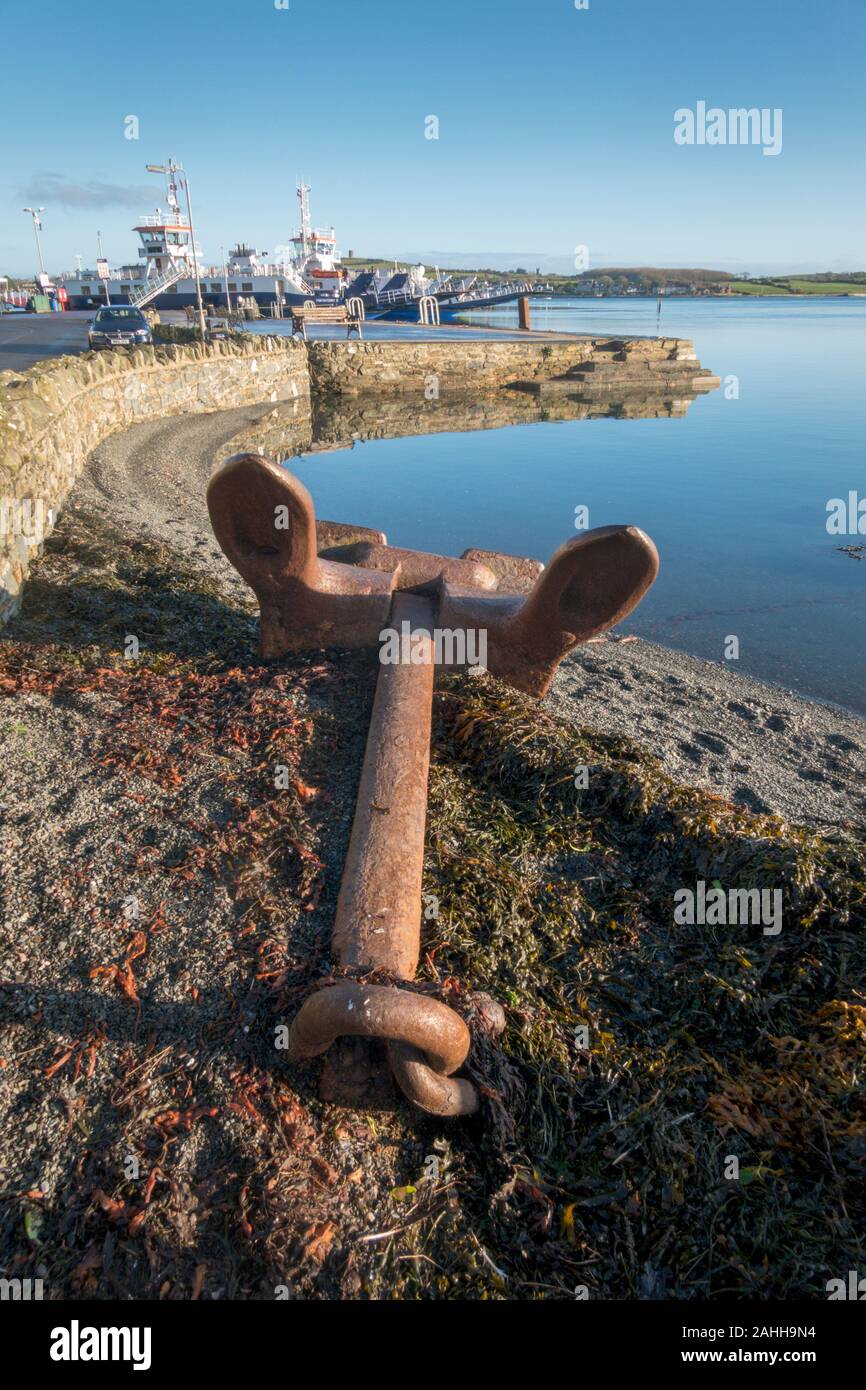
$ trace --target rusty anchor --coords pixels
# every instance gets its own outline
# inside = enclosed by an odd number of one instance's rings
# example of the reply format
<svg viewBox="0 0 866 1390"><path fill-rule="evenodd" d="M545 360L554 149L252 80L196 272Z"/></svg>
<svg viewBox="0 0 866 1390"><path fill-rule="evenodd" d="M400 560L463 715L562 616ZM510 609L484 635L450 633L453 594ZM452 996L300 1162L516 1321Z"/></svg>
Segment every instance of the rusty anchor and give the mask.
<svg viewBox="0 0 866 1390"><path fill-rule="evenodd" d="M659 558L651 539L635 526L610 526L588 531L561 545L545 568L534 560L473 548L456 558L387 546L383 533L316 520L311 494L290 472L258 455L245 452L229 459L212 475L207 498L213 530L224 553L255 592L261 609L261 653L270 659L298 649L377 647L388 633L401 635L403 657L380 665L351 835L332 931L334 952L347 977L308 996L289 1029L289 1057L299 1060L321 1055L339 1038L384 1039L391 1071L407 1099L430 1114L468 1115L478 1108L478 1092L470 1080L455 1075L469 1055L470 1031L462 1017L442 1001L390 984L369 983L363 978L377 971L396 981L413 980L420 952L423 859L434 679L437 666L466 666L467 634L484 634L487 670L524 692L543 697L563 656L579 644L612 627L634 609L656 577ZM493 1032L505 1022L499 1007L490 1000L481 1011Z"/></svg>

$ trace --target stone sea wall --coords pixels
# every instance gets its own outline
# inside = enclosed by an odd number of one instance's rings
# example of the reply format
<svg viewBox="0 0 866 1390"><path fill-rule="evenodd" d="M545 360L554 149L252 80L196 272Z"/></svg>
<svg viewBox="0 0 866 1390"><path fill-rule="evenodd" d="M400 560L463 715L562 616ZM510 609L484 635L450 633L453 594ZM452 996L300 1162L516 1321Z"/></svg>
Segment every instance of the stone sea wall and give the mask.
<svg viewBox="0 0 866 1390"><path fill-rule="evenodd" d="M247 341L125 350L51 359L20 373L0 372L0 625L17 610L29 566L52 529L65 499L91 452L105 437L141 421L180 414L216 411L250 403L296 399L309 410L309 378L305 348L289 339L255 337Z"/></svg>
<svg viewBox="0 0 866 1390"><path fill-rule="evenodd" d="M555 341L500 341L482 338L432 341L312 341L307 343L313 396L348 395L381 391L425 393L489 391L519 380L524 382L558 377L585 363L637 362L670 363L673 375L679 363L696 361L692 343L682 339L662 338L613 339L609 337Z"/></svg>
<svg viewBox="0 0 866 1390"><path fill-rule="evenodd" d="M689 372L701 375L691 342L675 339L584 339L499 341L488 338L361 342L346 340L300 342L287 337L234 336L205 345L185 343L51 359L20 373L0 372L0 626L17 610L30 563L52 530L63 503L92 450L107 436L142 421L179 414L219 411L247 404L295 402L293 434L333 448L346 438L459 427L453 421L466 417L468 427L596 414L675 414L684 411L682 386ZM620 377L646 396L620 407L613 387ZM524 392L552 391L555 399L533 403L501 388L517 386ZM601 403L593 403L593 384L598 383ZM323 429L321 411L332 417Z"/></svg>

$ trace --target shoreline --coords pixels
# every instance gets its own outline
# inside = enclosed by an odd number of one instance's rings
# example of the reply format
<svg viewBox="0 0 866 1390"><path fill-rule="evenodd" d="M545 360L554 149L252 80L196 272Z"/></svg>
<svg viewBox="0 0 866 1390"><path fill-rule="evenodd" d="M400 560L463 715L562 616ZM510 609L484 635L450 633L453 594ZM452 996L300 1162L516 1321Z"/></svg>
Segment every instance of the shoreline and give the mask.
<svg viewBox="0 0 866 1390"><path fill-rule="evenodd" d="M482 677L446 680L434 698L424 882L442 913L426 922L417 989L450 1002L481 990L506 1008L507 1030L496 1049L475 1028L468 1075L486 1089L481 1129L424 1120L387 1092L356 1114L321 1100L319 1064L288 1064L274 1048L275 1029L332 970L333 914L350 839L378 664L374 651L300 653L266 665L256 656L257 605L212 538L203 489L215 460L253 437L269 407L162 419L107 438L89 458L31 579L3 657L1 890L4 896L0 1112L8 1117L0 1157L14 1194L0 1242L6 1264L17 1258L37 1184L45 1276L62 1296L124 1297L156 1297L169 1268L176 1288L198 1287L205 1258L212 1296L255 1298L284 1279L288 1249L299 1295L357 1297L417 1297L415 1261L356 1271L352 1255L394 1222L395 1194L415 1181L434 1133L449 1164L440 1191L461 1196L436 1246L441 1207L432 1205L422 1253L450 1273L424 1292L448 1300L467 1292L464 1258L450 1271L455 1242L483 1239L496 1267L516 1270L510 1294L559 1285L564 1241L526 1244L526 1197L502 1172L556 1174L555 1198L595 1240L602 1220L619 1233L629 1190L661 1193L682 1154L728 1152L733 1113L744 1161L779 1168L810 1148L820 1122L830 1178L860 1191L837 1068L854 1055L864 876L862 765L866 728L808 703L692 658L616 635L573 652L541 703ZM838 1211L805 1222L787 1183L761 1185L777 1248L794 1252L764 1292L819 1297L811 1271L840 1268ZM769 939L745 922L719 930L671 923L682 885L717 878L727 886L773 885L787 906L785 933ZM693 1267L693 1234L718 1216L718 1169L698 1163L681 1190L690 1206L651 1203L649 1239L673 1238L676 1269ZM628 1079L616 1144L635 1152L621 1188L611 1189L610 1076ZM121 1235L104 1265L106 1205L146 1231L151 1261ZM628 1295L615 1235L593 1277L600 1297ZM155 1190L150 1204L119 1166L129 1152L146 1154ZM737 1250L753 1235L754 1207L735 1202ZM702 1271L677 1277L681 1297L710 1286ZM70 1124L59 1101L71 1093L87 1123ZM576 763L589 766L587 791L572 788ZM140 661L126 662L129 634L141 635ZM303 1257L326 1236L330 1260ZM802 824L751 813L760 804ZM590 1050L574 1036L577 1022L589 1028ZM810 1098L805 1113L791 1107L792 1093ZM559 1185L578 1153L579 1177Z"/></svg>
<svg viewBox="0 0 866 1390"><path fill-rule="evenodd" d="M798 823L866 825L866 722L856 714L672 649L612 634L608 639L579 648L566 659L543 706L552 713L644 745L660 759L669 775L756 810L773 812ZM71 496L71 504L106 509L119 530L150 537L193 557L235 601L251 595L212 537L204 494L216 457L227 444L273 411L267 404L205 415L151 422L105 440L92 455Z"/></svg>
<svg viewBox="0 0 866 1390"><path fill-rule="evenodd" d="M775 294L758 294L734 293L721 295L703 294L689 294L661 295L663 302L711 300L715 301L750 300L783 300L808 301L827 299L841 300L848 299L866 299L866 293L820 294L798 294L782 292ZM534 295L529 296L534 303L548 303L553 300L638 300L654 302L660 297L654 294L616 295L582 295L571 293L565 294L552 293L548 296ZM482 313L499 312L495 307L476 311Z"/></svg>
<svg viewBox="0 0 866 1390"><path fill-rule="evenodd" d="M758 813L774 812L791 821L818 827L840 823L866 828L866 722L854 713L696 657L639 639L625 640L614 635L605 642L579 648L563 665L546 702L552 711L610 734L628 737L650 749L674 779L697 786Z"/></svg>

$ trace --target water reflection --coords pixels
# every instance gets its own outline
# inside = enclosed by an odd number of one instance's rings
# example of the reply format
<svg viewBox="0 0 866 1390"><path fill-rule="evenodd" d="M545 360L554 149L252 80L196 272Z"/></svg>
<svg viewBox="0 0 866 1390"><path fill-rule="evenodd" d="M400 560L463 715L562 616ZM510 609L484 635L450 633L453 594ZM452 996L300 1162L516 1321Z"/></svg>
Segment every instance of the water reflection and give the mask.
<svg viewBox="0 0 866 1390"><path fill-rule="evenodd" d="M384 530L394 544L458 555L470 545L545 558L571 533L577 503L589 507L591 526L634 521L652 535L662 556L661 577L628 624L629 630L711 661L722 661L726 636L736 632L741 643L738 670L866 712L866 562L852 562L826 528L828 500L862 486L866 399L861 386L866 362L866 300L725 300L666 301L666 332L695 341L696 352L726 383L690 409L688 400L573 400L524 398L512 389L428 402L418 396L336 402L301 420L287 407L234 437L227 452L251 446L283 459L312 491L320 515ZM551 313L551 326L597 334L653 332L655 305L622 300L580 300L569 313ZM591 418L591 428L568 422ZM364 439L362 451L346 447Z"/></svg>
<svg viewBox="0 0 866 1390"><path fill-rule="evenodd" d="M278 406L264 418L245 427L222 447L221 458L242 450L254 451L278 462L306 453L352 447L355 442L413 436L498 429L520 424L598 419L646 420L684 417L695 396L639 396L632 394L619 399L596 395L576 385L574 391L560 392L554 397L508 388L485 394L450 395L431 400L400 396L349 396L314 402L311 414L303 413L297 401Z"/></svg>

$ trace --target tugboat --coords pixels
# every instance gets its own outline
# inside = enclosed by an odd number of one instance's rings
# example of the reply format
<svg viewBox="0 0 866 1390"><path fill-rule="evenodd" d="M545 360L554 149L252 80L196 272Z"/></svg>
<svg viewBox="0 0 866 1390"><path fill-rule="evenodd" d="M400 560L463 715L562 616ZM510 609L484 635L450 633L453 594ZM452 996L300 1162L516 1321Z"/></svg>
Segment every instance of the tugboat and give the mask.
<svg viewBox="0 0 866 1390"><path fill-rule="evenodd" d="M142 218L133 230L140 236L139 263L109 270L105 262L98 268L57 277L65 289L69 308L89 308L107 302L159 309L182 309L197 303L192 236L188 220L180 208L174 171L169 164L167 171L166 207ZM223 266L204 266L198 244L195 248L203 302L208 306L235 307L239 298L254 298L260 306L281 303L287 306L311 301L325 304L341 301L346 273L339 265L334 229L313 229L309 213L309 186L302 184L296 189L301 207L301 226L291 240L297 254L287 261L268 263L267 254L238 241Z"/></svg>

